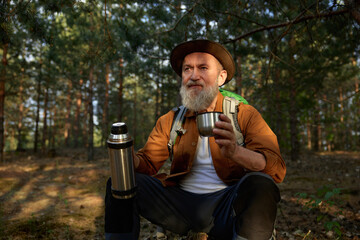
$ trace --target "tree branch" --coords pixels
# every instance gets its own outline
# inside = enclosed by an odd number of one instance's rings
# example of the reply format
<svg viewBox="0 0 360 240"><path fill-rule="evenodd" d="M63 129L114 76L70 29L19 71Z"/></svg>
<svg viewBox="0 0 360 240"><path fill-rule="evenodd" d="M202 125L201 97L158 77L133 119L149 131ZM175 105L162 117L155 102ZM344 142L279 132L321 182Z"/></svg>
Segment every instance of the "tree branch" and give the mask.
<svg viewBox="0 0 360 240"><path fill-rule="evenodd" d="M360 90L355 91L353 94L352 94L349 96L348 96L342 100L338 100L332 101L324 98L320 99L325 102L333 104L336 103L344 102L348 100L356 95L360 93Z"/></svg>
<svg viewBox="0 0 360 240"><path fill-rule="evenodd" d="M259 26L266 27L266 26L253 20L246 18L245 18L234 13L228 11L222 12L223 11L218 11L211 9L208 10L210 11L217 14L227 15L232 16L239 19L247 22L252 23Z"/></svg>
<svg viewBox="0 0 360 240"><path fill-rule="evenodd" d="M267 81L270 75L270 68L272 61L274 57L278 57L274 54L274 52L277 46L278 42L280 42L283 37L289 32L293 24L298 20L305 14L307 10L303 10L293 21L289 21L291 22L287 27L285 31L281 34L275 42L275 44L272 49L271 51L270 49L271 54L269 59L268 68L265 79ZM290 64L289 66L291 66Z"/></svg>
<svg viewBox="0 0 360 240"><path fill-rule="evenodd" d="M227 41L223 42L224 44L233 42L238 41L242 39L252 35L258 32L264 31L267 30L279 28L302 22L313 19L326 18L341 15L343 15L350 12L349 11L348 9L342 9L344 10L340 10L333 12L325 13L306 16L299 18L295 18L294 20L282 23L267 26L258 28L233 39L225 40Z"/></svg>
<svg viewBox="0 0 360 240"><path fill-rule="evenodd" d="M179 24L183 19L186 16L193 11L196 6L197 6L199 1L196 1L192 7L188 10L187 11L185 14L180 17L173 27L169 29L162 32L155 33L158 34L162 34L170 32L175 30Z"/></svg>
<svg viewBox="0 0 360 240"><path fill-rule="evenodd" d="M345 4L349 10L350 12L350 13L357 23L360 25L360 1L358 0L354 0L350 1L348 0L344 0Z"/></svg>

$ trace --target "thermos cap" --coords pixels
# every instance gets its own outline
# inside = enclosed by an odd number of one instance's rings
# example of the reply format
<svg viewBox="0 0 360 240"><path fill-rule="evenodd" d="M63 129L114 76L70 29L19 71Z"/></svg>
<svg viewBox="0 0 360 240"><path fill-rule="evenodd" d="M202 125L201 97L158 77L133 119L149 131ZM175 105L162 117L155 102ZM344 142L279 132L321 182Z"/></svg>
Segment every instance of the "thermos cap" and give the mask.
<svg viewBox="0 0 360 240"><path fill-rule="evenodd" d="M126 124L123 122L115 122L117 123L112 124L111 130L111 134L117 135L120 134L127 134L128 132L128 130Z"/></svg>
<svg viewBox="0 0 360 240"><path fill-rule="evenodd" d="M129 134L128 135L128 130L126 124L123 122L117 122L112 124L111 128L111 132L109 136L107 141L108 145L109 148L118 149L122 149L127 148L133 145L133 140Z"/></svg>

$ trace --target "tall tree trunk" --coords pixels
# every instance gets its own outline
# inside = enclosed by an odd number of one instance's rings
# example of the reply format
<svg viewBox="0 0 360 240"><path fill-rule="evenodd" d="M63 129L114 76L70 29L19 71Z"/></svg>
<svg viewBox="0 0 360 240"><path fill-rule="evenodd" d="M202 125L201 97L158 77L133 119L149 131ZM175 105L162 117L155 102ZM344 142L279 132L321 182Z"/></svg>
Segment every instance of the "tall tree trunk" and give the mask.
<svg viewBox="0 0 360 240"><path fill-rule="evenodd" d="M339 93L340 109L340 122L343 123L344 123L344 110L343 95L343 91L341 87L339 89Z"/></svg>
<svg viewBox="0 0 360 240"><path fill-rule="evenodd" d="M49 101L50 105L49 110L49 122L48 141L48 146L47 157L55 157L56 155L56 137L57 133L56 118L56 111L57 107L56 100L56 93L51 93L53 94L49 96Z"/></svg>
<svg viewBox="0 0 360 240"><path fill-rule="evenodd" d="M18 95L20 104L19 105L19 112L17 128L18 134L17 151L21 151L24 149L23 146L22 130L23 126L24 105L23 87L24 75L24 67L23 69L22 67L21 72L20 82Z"/></svg>
<svg viewBox="0 0 360 240"><path fill-rule="evenodd" d="M258 72L257 77L258 75L256 82L257 80L258 84L259 89L261 89L266 83L267 85L267 81L266 77L265 79L262 78L262 68L261 64L258 64L257 66ZM264 80L264 82L262 81Z"/></svg>
<svg viewBox="0 0 360 240"><path fill-rule="evenodd" d="M355 119L355 128L354 126L355 132L355 141L354 146L355 144L355 150L358 151L360 150L360 135L359 137L360 127L359 121L360 115L360 107L358 107L356 111L358 112L354 115L358 117L356 118ZM359 81L357 77L355 80L355 94L359 94ZM359 96L358 98L355 98L355 103L353 103L358 105L356 106L360 106Z"/></svg>
<svg viewBox="0 0 360 240"><path fill-rule="evenodd" d="M134 98L133 100L134 104L133 115L134 113L133 122L133 133L134 143L136 143L137 135L137 83L135 80L134 89Z"/></svg>
<svg viewBox="0 0 360 240"><path fill-rule="evenodd" d="M312 130L313 132L312 136L313 142L312 140L313 148L315 151L319 151L320 149L318 143L320 138L318 130L319 122L319 111L317 106L314 111L314 117L313 115L314 123Z"/></svg>
<svg viewBox="0 0 360 240"><path fill-rule="evenodd" d="M4 114L5 96L5 92L6 72L8 63L7 59L8 43L5 43L3 46L2 66L2 68L0 78L0 161L3 162L5 161L4 156L4 143L5 139L4 130L4 123L5 119Z"/></svg>
<svg viewBox="0 0 360 240"><path fill-rule="evenodd" d="M233 46L233 51L236 56L235 55L234 61L235 59L236 72L237 72L235 80L235 92L240 95L243 96L242 87L242 71L241 67L242 61L241 56L237 55L236 54L236 44L234 41Z"/></svg>
<svg viewBox="0 0 360 240"><path fill-rule="evenodd" d="M118 97L118 121L121 122L122 120L123 101L123 85L124 81L123 76L123 58L120 58L119 63L119 80Z"/></svg>
<svg viewBox="0 0 360 240"><path fill-rule="evenodd" d="M2 67L0 75L0 162L4 162L5 160L4 156L5 136L5 130L4 126L5 122L5 98L6 94L5 89L6 78L8 61L7 56L10 39L9 35L6 34L5 36L1 36L2 44ZM5 23L5 25L7 21L10 25L11 18L10 17L10 0L3 0L2 3L2 10L1 14L3 14L2 19Z"/></svg>
<svg viewBox="0 0 360 240"><path fill-rule="evenodd" d="M336 149L337 143L336 145L337 139L336 139L338 134L337 123L333 121L332 120L331 126L332 126L334 138L332 139L331 146L332 150L336 150ZM335 114L335 104L333 103L331 103L330 114L332 116L336 115Z"/></svg>
<svg viewBox="0 0 360 240"><path fill-rule="evenodd" d="M147 137L146 131L142 130L141 129L139 136L140 140L138 140L138 142L142 147L146 141ZM146 105L144 104L139 104L140 112L140 119L145 119L147 118L146 113Z"/></svg>
<svg viewBox="0 0 360 240"><path fill-rule="evenodd" d="M312 150L312 145L311 136L312 138L311 130L311 126L310 119L308 119L307 122L306 126L307 128L307 148L308 150Z"/></svg>
<svg viewBox="0 0 360 240"><path fill-rule="evenodd" d="M41 90L42 72L42 61L40 58L39 67L39 76L37 80L37 103L36 116L35 125L34 144L34 150L35 154L37 152L39 137L39 130L40 112L40 108Z"/></svg>
<svg viewBox="0 0 360 240"><path fill-rule="evenodd" d="M322 145L322 134L321 119L320 113L318 113L317 116L318 120L317 118L318 125L317 123L317 137L318 135L317 144L317 148L320 152L321 151L323 150Z"/></svg>
<svg viewBox="0 0 360 240"><path fill-rule="evenodd" d="M47 149L46 145L47 137L48 137L47 130L47 121L48 107L49 89L48 82L46 83L46 87L44 99L43 119L43 126L42 143L42 153L45 154ZM46 80L47 82L48 80L48 79Z"/></svg>
<svg viewBox="0 0 360 240"><path fill-rule="evenodd" d="M89 147L88 142L88 130L89 126L88 125L88 121L89 107L88 107L90 103L89 104L89 99L88 95L89 95L86 85L88 85L85 83L84 85L85 87L83 99L84 99L84 107L83 118L82 135L82 139L83 143L87 148Z"/></svg>
<svg viewBox="0 0 360 240"><path fill-rule="evenodd" d="M54 150L56 147L56 137L57 133L56 116L56 111L57 109L56 104L53 104L52 108L50 112L50 122L49 139L49 145L51 150ZM56 102L56 98L55 101L53 102Z"/></svg>
<svg viewBox="0 0 360 240"><path fill-rule="evenodd" d="M67 147L69 147L70 131L71 124L70 121L71 105L72 95L71 97L72 87L72 81L70 80L68 80L68 88L66 100L66 106L65 123L64 135L65 145Z"/></svg>
<svg viewBox="0 0 360 240"><path fill-rule="evenodd" d="M108 121L109 95L109 87L110 83L109 79L110 69L110 65L108 62L106 65L106 72L105 81L106 79L105 88L105 95L103 113L102 119L103 125L103 129L102 134L103 138L102 140L102 144L105 145L106 137L108 132L108 128L109 124Z"/></svg>
<svg viewBox="0 0 360 240"><path fill-rule="evenodd" d="M275 113L275 123L275 132L277 136L279 142L280 142L284 139L286 139L286 133L284 133L284 129L285 129L284 125L282 108L281 104L280 87L281 89L280 82L281 76L280 72L280 68L277 67L275 70L274 86L275 92L275 99L273 99L275 107L273 109Z"/></svg>
<svg viewBox="0 0 360 240"><path fill-rule="evenodd" d="M317 151L321 151L322 149L322 139L321 122L321 118L320 114L321 110L321 105L320 107L321 101L317 98L319 98L316 94L317 103L314 110L314 114L313 118L314 120L313 135L314 139L313 137L314 150Z"/></svg>
<svg viewBox="0 0 360 240"><path fill-rule="evenodd" d="M290 93L289 113L290 123L290 133L291 153L291 159L293 160L297 160L299 152L297 134L298 136L297 125L298 121L297 120L297 115L296 98L297 92L296 94L295 84L295 80L293 76L290 76L289 81L292 87L291 86Z"/></svg>
<svg viewBox="0 0 360 240"><path fill-rule="evenodd" d="M291 160L297 160L299 152L298 136L298 132L297 128L298 124L297 116L298 116L296 100L297 94L296 85L296 81L293 73L291 69L289 71L289 84L290 88L289 95L289 108L290 130L291 156ZM292 51L295 47L296 42L292 35L290 35L289 44L289 59L292 66L295 62L293 54L293 51Z"/></svg>
<svg viewBox="0 0 360 240"><path fill-rule="evenodd" d="M93 77L94 67L92 66L90 67L89 80L89 90L88 95L89 93L88 100L88 144L88 161L92 161L94 158L93 138L93 130L94 126L93 121L93 104L92 100L93 96Z"/></svg>
<svg viewBox="0 0 360 240"><path fill-rule="evenodd" d="M160 71L159 79L160 85L161 86L160 89L160 108L159 117L166 111L164 110L166 101L165 97L166 93L165 94L166 89L162 75L162 71ZM162 68L162 62L160 62L161 70Z"/></svg>
<svg viewBox="0 0 360 240"><path fill-rule="evenodd" d="M75 121L74 132L74 144L75 148L77 148L79 144L80 133L81 131L80 116L82 101L82 92L83 80L82 77L79 81L79 86L78 88L76 98L77 96L76 103ZM80 76L82 76L82 70L80 73Z"/></svg>
<svg viewBox="0 0 360 240"><path fill-rule="evenodd" d="M156 82L156 88L155 105L155 123L160 116L160 105L161 97L160 80L160 74L159 65L158 63L157 71Z"/></svg>
<svg viewBox="0 0 360 240"><path fill-rule="evenodd" d="M339 130L341 131L337 131L340 133L339 141L340 139L341 146L341 150L345 150L345 144L346 146L345 139L346 135L345 133L346 127L345 129L344 114L344 108L343 95L343 91L342 87L339 87L339 93L340 111L340 123Z"/></svg>
<svg viewBox="0 0 360 240"><path fill-rule="evenodd" d="M326 141L326 145L327 151L331 152L332 151L331 142L331 138L328 136L330 136L332 131L330 127L329 129L327 126L328 123L325 122L324 125L324 134L323 134L325 138L323 139ZM324 105L323 103L323 109L320 111L323 113L324 119L329 119L331 117L328 105L327 104L328 100L327 99L327 95L325 94L323 95L323 99L325 103Z"/></svg>
<svg viewBox="0 0 360 240"><path fill-rule="evenodd" d="M173 85L172 84L173 79L169 78L168 77L167 86L165 89L166 93L166 99L167 103L166 108L168 110L173 108L174 107L174 103L173 99L174 101L173 88L169 86ZM142 105L144 105L143 103Z"/></svg>

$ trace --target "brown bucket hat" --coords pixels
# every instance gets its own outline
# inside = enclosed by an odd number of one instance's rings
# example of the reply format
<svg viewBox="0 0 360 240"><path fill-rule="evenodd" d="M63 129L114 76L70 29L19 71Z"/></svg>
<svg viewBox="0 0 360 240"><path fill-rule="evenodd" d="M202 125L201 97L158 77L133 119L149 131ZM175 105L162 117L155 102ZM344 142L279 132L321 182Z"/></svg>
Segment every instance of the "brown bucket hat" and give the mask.
<svg viewBox="0 0 360 240"><path fill-rule="evenodd" d="M171 53L170 58L170 62L173 69L181 78L182 72L182 63L186 55L195 52L203 52L208 53L214 56L221 63L223 67L227 72L227 78L224 84L228 82L233 78L235 71L235 66L234 61L231 54L227 51L225 47L218 43L208 40L204 40L194 40L181 43L174 48Z"/></svg>

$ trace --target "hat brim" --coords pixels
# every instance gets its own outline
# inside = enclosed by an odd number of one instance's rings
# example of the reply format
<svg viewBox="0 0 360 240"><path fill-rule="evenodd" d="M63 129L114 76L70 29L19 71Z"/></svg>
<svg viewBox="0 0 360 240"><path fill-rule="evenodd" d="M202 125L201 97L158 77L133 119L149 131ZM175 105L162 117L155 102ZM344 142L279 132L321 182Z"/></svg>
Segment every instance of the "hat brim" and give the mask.
<svg viewBox="0 0 360 240"><path fill-rule="evenodd" d="M188 41L180 44L175 47L172 51L170 57L170 62L173 69L181 78L182 74L182 64L185 57L189 54L195 52L203 52L208 53L212 55L221 63L223 67L227 72L227 78L224 84L228 82L233 78L235 71L235 66L234 61L231 54L220 44L212 41L206 40L191 40L193 41Z"/></svg>

